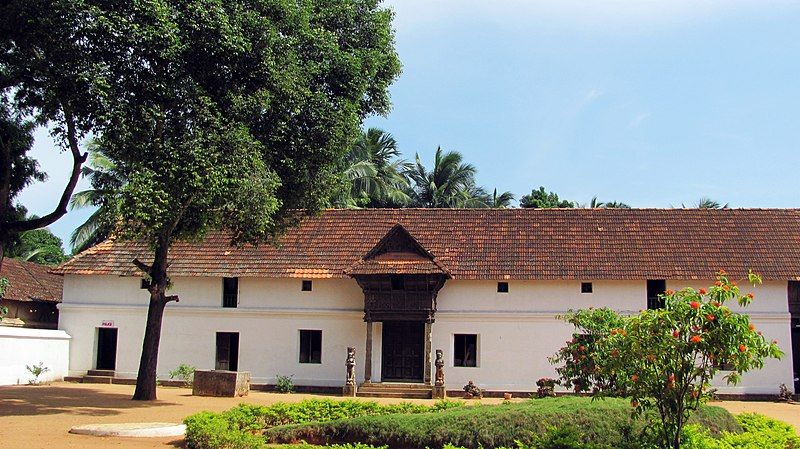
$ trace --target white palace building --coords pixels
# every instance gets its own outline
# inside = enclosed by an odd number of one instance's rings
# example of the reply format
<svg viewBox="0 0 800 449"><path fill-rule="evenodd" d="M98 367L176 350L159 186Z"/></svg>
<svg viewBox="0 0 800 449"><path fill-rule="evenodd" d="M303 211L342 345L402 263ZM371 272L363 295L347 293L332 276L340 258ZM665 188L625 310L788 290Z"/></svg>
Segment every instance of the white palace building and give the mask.
<svg viewBox="0 0 800 449"><path fill-rule="evenodd" d="M490 392L534 392L536 379L557 376L548 359L570 338L574 328L556 318L569 309L607 306L625 313L657 306L657 295L668 289L709 287L717 270L724 269L737 281L751 269L763 277L763 285L752 289L756 299L746 311L766 337L777 342L786 355L782 360L769 360L762 370L746 374L739 386L729 387L720 381L720 394L775 395L782 383L797 391L800 368L800 210L729 209L373 209L365 210L332 210L304 219L275 245L231 247L225 235L212 234L200 243L177 243L171 250L172 291L181 300L166 307L157 372L162 379L182 362L203 369L249 370L254 384L273 385L278 375L293 376L295 385L318 389L340 389L344 382L347 347L356 347L357 382L431 384L434 350L443 350L448 390L458 390L470 380ZM77 377L91 370L113 370L116 378L134 378L138 367L149 295L132 259L149 259L146 245L112 239L76 256L57 270L65 276L59 328L71 335L69 372Z"/></svg>

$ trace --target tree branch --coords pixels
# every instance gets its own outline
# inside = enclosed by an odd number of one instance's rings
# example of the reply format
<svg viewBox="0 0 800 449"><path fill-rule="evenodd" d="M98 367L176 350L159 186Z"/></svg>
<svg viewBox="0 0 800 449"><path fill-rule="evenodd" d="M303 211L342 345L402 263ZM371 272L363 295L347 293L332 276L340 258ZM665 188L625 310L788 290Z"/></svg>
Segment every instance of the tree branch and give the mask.
<svg viewBox="0 0 800 449"><path fill-rule="evenodd" d="M151 267L146 264L142 262L137 258L134 258L132 261L133 264L142 271L149 276Z"/></svg>
<svg viewBox="0 0 800 449"><path fill-rule="evenodd" d="M167 295L169 296L165 296L165 302L168 303L172 301L177 302L179 302L179 296L177 295Z"/></svg>
<svg viewBox="0 0 800 449"><path fill-rule="evenodd" d="M30 220L24 220L7 223L6 229L8 233L19 233L44 227L53 223L67 213L67 209L69 201L80 177L82 164L87 160L88 153L81 154L80 152L76 129L73 116L69 109L65 107L64 112L67 128L67 136L68 146L73 157L73 166L70 178L62 194L59 202L55 209L50 213L42 217Z"/></svg>

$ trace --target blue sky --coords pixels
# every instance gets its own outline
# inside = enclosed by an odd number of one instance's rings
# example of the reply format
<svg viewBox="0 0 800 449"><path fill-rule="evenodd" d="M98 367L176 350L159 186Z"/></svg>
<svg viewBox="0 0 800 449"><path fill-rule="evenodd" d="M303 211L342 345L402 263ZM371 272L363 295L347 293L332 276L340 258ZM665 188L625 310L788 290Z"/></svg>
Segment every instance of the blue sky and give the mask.
<svg viewBox="0 0 800 449"><path fill-rule="evenodd" d="M394 108L388 117L371 118L366 123L393 133L408 160L418 152L429 166L437 146L461 152L478 170L478 181L487 188L513 191L518 197L541 185L567 199L586 203L596 194L600 200L621 200L635 207L666 207L694 203L703 195L737 207L800 207L800 25L800 1L740 0L494 0L396 0L387 2L396 11L397 47L405 69L391 90ZM32 212L44 214L53 206L66 179L69 156L55 151L45 131L39 133L34 153L50 176L49 182L31 187L20 199ZM73 211L50 228L64 240L89 213Z"/></svg>

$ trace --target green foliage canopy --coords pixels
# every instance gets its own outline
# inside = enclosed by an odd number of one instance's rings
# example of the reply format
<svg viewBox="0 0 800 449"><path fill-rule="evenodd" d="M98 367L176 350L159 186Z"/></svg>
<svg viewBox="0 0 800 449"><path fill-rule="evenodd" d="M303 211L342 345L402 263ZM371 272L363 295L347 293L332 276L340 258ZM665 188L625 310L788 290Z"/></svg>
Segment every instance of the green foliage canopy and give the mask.
<svg viewBox="0 0 800 449"><path fill-rule="evenodd" d="M534 189L530 194L523 196L520 200L520 207L525 208L571 208L575 207L575 203L567 200L561 200L555 192L547 192L542 185L538 190Z"/></svg>

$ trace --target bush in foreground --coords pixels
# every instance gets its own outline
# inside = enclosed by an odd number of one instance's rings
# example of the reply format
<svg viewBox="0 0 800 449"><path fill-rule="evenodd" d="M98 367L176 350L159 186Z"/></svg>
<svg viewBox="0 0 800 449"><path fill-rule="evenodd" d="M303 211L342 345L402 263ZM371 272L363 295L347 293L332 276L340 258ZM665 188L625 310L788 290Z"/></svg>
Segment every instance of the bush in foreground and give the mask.
<svg viewBox="0 0 800 449"><path fill-rule="evenodd" d="M687 427L681 449L800 449L800 439L791 425L758 414L743 414L736 417L743 429L742 433L733 433L723 432L718 438L714 438L701 428L694 426Z"/></svg>
<svg viewBox="0 0 800 449"><path fill-rule="evenodd" d="M361 443L407 449L441 448L447 445L461 446L469 449L485 448L514 447L517 441L533 444L537 438L568 423L579 431L581 443L587 448L608 449L640 448L645 428L645 420L633 420L628 400L618 399L594 400L580 397L564 397L553 399L528 401L524 403L462 407L438 413L382 416L368 416L317 423L299 424L275 427L265 431L267 441L273 443L294 443L303 441L316 444ZM723 432L739 432L741 428L731 414L721 408L702 406L691 421L715 436Z"/></svg>

